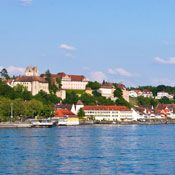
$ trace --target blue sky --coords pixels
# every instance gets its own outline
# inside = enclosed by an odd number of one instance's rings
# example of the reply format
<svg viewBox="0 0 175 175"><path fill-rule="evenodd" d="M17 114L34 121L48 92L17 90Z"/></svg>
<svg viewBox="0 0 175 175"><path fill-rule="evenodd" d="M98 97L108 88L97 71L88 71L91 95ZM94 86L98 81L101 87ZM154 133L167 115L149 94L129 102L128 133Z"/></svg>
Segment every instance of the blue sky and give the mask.
<svg viewBox="0 0 175 175"><path fill-rule="evenodd" d="M10 74L21 74L27 65L37 66L41 74L48 69L53 73L64 72L70 74L82 74L86 76L91 80L104 80L114 82L122 82L128 86L149 85L154 85L163 84L175 86L175 29L175 0L88 0L84 1L80 0L0 0L0 68L4 67L7 68Z"/></svg>

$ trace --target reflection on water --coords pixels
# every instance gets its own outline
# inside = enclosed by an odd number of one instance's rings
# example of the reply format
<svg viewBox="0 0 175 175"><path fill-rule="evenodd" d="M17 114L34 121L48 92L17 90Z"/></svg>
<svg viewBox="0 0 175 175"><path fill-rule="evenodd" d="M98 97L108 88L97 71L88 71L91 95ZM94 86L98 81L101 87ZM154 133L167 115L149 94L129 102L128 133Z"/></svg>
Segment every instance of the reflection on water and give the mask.
<svg viewBox="0 0 175 175"><path fill-rule="evenodd" d="M26 129L0 129L0 174L78 174L156 174L175 174L175 136L174 138L175 125L137 126L100 126L97 125L93 126L84 126L70 127Z"/></svg>

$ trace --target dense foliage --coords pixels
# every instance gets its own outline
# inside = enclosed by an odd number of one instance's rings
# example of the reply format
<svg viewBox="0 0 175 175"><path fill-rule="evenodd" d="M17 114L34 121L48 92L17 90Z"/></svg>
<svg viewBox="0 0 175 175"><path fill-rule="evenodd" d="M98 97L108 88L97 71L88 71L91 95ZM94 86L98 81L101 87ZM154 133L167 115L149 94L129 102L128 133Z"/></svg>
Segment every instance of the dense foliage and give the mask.
<svg viewBox="0 0 175 175"><path fill-rule="evenodd" d="M79 110L77 115L78 115L79 118L83 118L85 115L85 113L83 109L81 107L80 110Z"/></svg>
<svg viewBox="0 0 175 175"><path fill-rule="evenodd" d="M90 87L91 89L96 90L100 88L100 82L99 84L96 80L95 82L89 81L87 85L86 86L86 87Z"/></svg>
<svg viewBox="0 0 175 175"><path fill-rule="evenodd" d="M38 115L42 117L48 117L52 115L53 115L53 109L52 105L60 102L60 98L59 98L54 94L48 94L44 91L40 91L36 96L32 96L32 94L28 91L26 87L23 86L18 84L13 88L5 84L0 80L0 121L7 121L10 119L11 113L11 104L13 107L13 115L15 119L24 119L30 117L34 117Z"/></svg>
<svg viewBox="0 0 175 175"><path fill-rule="evenodd" d="M93 91L93 95L87 94L85 93L80 96L79 96L73 91L68 92L68 90L66 94L66 98L67 99L63 100L63 104L76 104L78 100L80 100L82 101L84 105L122 105L126 106L130 108L131 106L127 101L123 99L121 90L120 89L116 89L115 93L114 91L114 97L115 95L116 99L117 100L113 101L109 98L108 99L102 96L101 95L97 90L95 90Z"/></svg>

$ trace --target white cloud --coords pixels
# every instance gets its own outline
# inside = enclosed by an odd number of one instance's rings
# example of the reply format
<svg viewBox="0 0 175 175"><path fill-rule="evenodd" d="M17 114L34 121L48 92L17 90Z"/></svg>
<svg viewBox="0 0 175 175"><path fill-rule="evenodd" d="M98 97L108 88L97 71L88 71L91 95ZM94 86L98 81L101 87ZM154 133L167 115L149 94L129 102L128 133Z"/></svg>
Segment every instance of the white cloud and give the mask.
<svg viewBox="0 0 175 175"><path fill-rule="evenodd" d="M175 64L175 57L171 57L166 60L164 59L159 58L161 57L154 57L154 60L157 62L164 64Z"/></svg>
<svg viewBox="0 0 175 175"><path fill-rule="evenodd" d="M13 66L9 66L7 69L10 75L11 74L24 74L25 70L25 68L22 68Z"/></svg>
<svg viewBox="0 0 175 175"><path fill-rule="evenodd" d="M61 44L59 47L62 49L70 50L73 51L77 49L75 47L64 44Z"/></svg>
<svg viewBox="0 0 175 175"><path fill-rule="evenodd" d="M125 76L130 77L134 76L134 75L127 71L121 68L118 68L114 69L109 69L108 72L110 74L114 74L112 75L118 74L122 76Z"/></svg>
<svg viewBox="0 0 175 175"><path fill-rule="evenodd" d="M8 66L10 67L6 68L9 74L11 75L15 75L24 74L25 70L25 68L23 68L12 66ZM5 67L2 66L0 66L0 70L1 70Z"/></svg>
<svg viewBox="0 0 175 175"><path fill-rule="evenodd" d="M32 0L20 0L20 3L23 5L28 5L32 3Z"/></svg>
<svg viewBox="0 0 175 175"><path fill-rule="evenodd" d="M97 71L95 72L91 72L91 78L94 82L95 81L101 82L107 78L105 74L103 72Z"/></svg>

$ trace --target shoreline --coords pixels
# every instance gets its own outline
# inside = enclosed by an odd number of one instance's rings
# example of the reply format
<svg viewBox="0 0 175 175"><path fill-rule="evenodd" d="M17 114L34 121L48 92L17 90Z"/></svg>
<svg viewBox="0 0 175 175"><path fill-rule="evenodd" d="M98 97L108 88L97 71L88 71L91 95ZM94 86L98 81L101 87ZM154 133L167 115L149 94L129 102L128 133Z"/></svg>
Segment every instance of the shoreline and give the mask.
<svg viewBox="0 0 175 175"><path fill-rule="evenodd" d="M115 126L138 125L166 125L175 124L175 120L159 120L161 121L157 120L153 121L151 120L147 120L149 121L136 121L126 122L128 121L124 122L115 122L115 123L111 121L80 121L80 125L73 125L73 126L90 125L108 125L112 126L111 125ZM13 122L4 122L0 123L0 129L3 128L36 128L32 126L34 125L33 124L22 122L17 122L19 123ZM60 126L55 126L58 127Z"/></svg>

